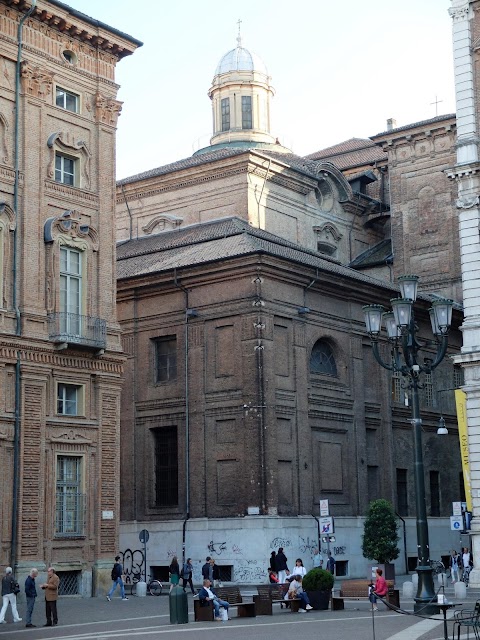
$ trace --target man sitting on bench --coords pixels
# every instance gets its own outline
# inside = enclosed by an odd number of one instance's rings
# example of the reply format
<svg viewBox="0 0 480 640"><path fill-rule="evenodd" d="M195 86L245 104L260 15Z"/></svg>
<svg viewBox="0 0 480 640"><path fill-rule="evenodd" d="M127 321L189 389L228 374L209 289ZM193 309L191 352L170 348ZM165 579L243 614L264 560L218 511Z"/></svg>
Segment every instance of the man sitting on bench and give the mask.
<svg viewBox="0 0 480 640"><path fill-rule="evenodd" d="M222 605L227 612L228 617L228 613L229 603L225 601L219 599L216 594L214 589L211 588L211 583L209 579L203 579L203 586L198 595L201 607L209 606L209 602L213 603L215 618L216 621L222 621L219 610Z"/></svg>

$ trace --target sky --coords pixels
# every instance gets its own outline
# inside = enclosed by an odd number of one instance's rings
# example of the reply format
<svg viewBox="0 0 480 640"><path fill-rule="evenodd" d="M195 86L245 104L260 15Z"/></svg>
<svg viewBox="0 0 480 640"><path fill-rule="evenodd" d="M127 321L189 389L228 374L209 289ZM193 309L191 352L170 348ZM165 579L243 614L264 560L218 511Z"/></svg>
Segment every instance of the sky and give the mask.
<svg viewBox="0 0 480 640"><path fill-rule="evenodd" d="M211 102L207 94L219 59L236 45L239 18L243 46L259 55L267 67L276 93L272 103L272 134L298 155L306 155L353 137L364 138L386 130L386 119L393 118L401 126L455 111L451 33L450 0L295 0L244 0L240 3L223 0L63 0L70 6L143 42L144 46L117 64L116 80L121 86L117 97L124 102L117 133L117 180L188 157L197 149L208 145L212 130Z"/></svg>

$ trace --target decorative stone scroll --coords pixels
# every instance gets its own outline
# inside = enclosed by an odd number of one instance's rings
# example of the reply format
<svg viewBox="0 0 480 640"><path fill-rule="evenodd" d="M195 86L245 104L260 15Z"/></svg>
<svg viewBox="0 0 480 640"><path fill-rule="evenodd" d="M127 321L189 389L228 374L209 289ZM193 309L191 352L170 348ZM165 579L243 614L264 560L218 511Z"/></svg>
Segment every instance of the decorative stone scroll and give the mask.
<svg viewBox="0 0 480 640"><path fill-rule="evenodd" d="M99 245L99 240L97 231L88 224L81 221L76 211L65 211L61 216L48 218L44 225L44 242L48 244L56 241L60 235L65 239L69 238L78 241L84 240L88 243L84 243L82 249L89 247L94 251L98 251Z"/></svg>
<svg viewBox="0 0 480 640"><path fill-rule="evenodd" d="M145 234L149 235L156 229L157 231L161 231L174 229L182 224L183 218L178 217L171 214L161 214L156 216L144 226L142 228Z"/></svg>
<svg viewBox="0 0 480 640"><path fill-rule="evenodd" d="M458 209L468 209L473 208L478 206L480 202L479 196L472 195L470 196L460 196L456 201L456 205Z"/></svg>
<svg viewBox="0 0 480 640"><path fill-rule="evenodd" d="M118 117L121 111L123 103L112 98L109 98L97 93L95 99L97 121L104 124L115 127L117 125Z"/></svg>
<svg viewBox="0 0 480 640"><path fill-rule="evenodd" d="M50 159L48 167L48 177L53 180L55 177L55 150L57 148L68 153L73 151L76 156L82 155L81 169L82 183L82 187L86 189L90 189L90 166L91 154L86 143L82 140L75 141L73 134L66 132L55 132L48 137L47 145L50 150Z"/></svg>
<svg viewBox="0 0 480 640"><path fill-rule="evenodd" d="M38 66L34 67L30 65L26 60L21 63L21 76L24 90L28 95L45 100L48 95L51 95L54 73L45 70Z"/></svg>

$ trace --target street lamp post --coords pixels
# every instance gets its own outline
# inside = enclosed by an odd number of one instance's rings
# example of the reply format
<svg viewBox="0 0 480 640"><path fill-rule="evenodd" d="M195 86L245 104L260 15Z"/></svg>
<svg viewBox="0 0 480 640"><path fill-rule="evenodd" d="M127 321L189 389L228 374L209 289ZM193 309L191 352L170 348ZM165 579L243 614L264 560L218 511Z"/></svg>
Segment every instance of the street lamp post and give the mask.
<svg viewBox="0 0 480 640"><path fill-rule="evenodd" d="M370 337L375 358L380 365L388 370L401 373L411 393L412 416L411 421L414 439L414 466L418 563L418 588L415 600L415 611L421 610L425 614L438 612L438 608L431 604L436 602L436 598L430 561L428 528L425 497L425 485L422 440L422 424L419 405L420 374L424 373L429 374L438 366L445 356L448 344L448 332L451 324L452 300L439 299L434 301L429 311L434 341L420 341L417 336L418 330L414 317L413 306L417 296L418 276L398 277L401 297L391 300L392 311L387 313L382 305L368 305L363 307L367 331ZM388 340L391 347L391 362L385 362L380 354L378 341L382 326L382 320L386 327ZM434 345L436 349L434 357L420 358L419 352Z"/></svg>

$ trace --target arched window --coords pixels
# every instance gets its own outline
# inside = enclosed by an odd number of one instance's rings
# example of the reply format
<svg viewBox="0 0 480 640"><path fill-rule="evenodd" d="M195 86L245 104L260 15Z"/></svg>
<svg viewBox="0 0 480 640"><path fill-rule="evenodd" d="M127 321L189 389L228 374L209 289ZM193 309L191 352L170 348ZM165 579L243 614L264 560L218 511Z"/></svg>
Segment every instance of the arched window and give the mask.
<svg viewBox="0 0 480 640"><path fill-rule="evenodd" d="M336 364L333 352L328 342L323 339L319 339L315 344L311 352L310 365L310 372L316 374L325 374L335 376L337 376L337 371Z"/></svg>

